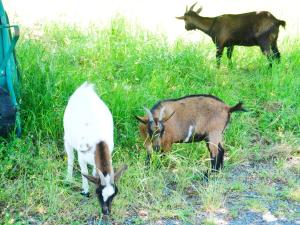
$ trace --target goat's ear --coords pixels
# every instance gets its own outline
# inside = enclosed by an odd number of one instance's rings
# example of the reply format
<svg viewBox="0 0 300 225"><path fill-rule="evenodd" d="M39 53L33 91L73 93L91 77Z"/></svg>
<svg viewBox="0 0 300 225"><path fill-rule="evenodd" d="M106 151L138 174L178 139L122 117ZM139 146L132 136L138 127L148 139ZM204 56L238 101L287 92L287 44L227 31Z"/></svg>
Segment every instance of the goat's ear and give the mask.
<svg viewBox="0 0 300 225"><path fill-rule="evenodd" d="M183 16L179 16L181 17L175 17L180 20L184 20L186 18Z"/></svg>
<svg viewBox="0 0 300 225"><path fill-rule="evenodd" d="M124 171L125 172L127 170L128 166L125 164L124 164L118 169L117 169L116 173L114 175L114 182L117 182L122 175Z"/></svg>
<svg viewBox="0 0 300 225"><path fill-rule="evenodd" d="M97 185L101 184L100 183L100 178L98 177L90 176L85 174L81 174L85 177L91 182Z"/></svg>
<svg viewBox="0 0 300 225"><path fill-rule="evenodd" d="M203 7L202 6L195 12L198 14L202 11Z"/></svg>
<svg viewBox="0 0 300 225"><path fill-rule="evenodd" d="M174 113L172 113L168 116L164 118L163 118L162 122L165 122L169 120L175 113L175 111L172 112Z"/></svg>
<svg viewBox="0 0 300 225"><path fill-rule="evenodd" d="M147 124L148 122L148 118L146 116L142 117L138 116L135 115L135 118L140 122L144 124Z"/></svg>

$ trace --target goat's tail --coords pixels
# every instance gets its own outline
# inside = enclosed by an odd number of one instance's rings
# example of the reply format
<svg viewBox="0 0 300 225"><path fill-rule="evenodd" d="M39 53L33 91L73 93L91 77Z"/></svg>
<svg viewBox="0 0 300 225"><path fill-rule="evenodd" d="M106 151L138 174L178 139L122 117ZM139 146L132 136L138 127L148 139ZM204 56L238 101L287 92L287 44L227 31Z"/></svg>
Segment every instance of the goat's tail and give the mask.
<svg viewBox="0 0 300 225"><path fill-rule="evenodd" d="M240 102L239 103L232 107L230 107L229 112L230 113L237 111L240 111L247 112L247 110L243 108L243 104L244 103Z"/></svg>
<svg viewBox="0 0 300 225"><path fill-rule="evenodd" d="M282 20L277 20L277 23L280 27L280 25L283 26L284 29L286 25L286 22Z"/></svg>

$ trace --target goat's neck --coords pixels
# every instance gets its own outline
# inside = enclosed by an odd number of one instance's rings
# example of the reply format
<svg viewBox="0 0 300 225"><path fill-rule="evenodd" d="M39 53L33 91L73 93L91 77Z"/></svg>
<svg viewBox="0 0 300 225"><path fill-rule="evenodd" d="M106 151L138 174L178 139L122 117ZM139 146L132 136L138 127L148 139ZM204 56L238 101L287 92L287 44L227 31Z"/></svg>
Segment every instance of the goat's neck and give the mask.
<svg viewBox="0 0 300 225"><path fill-rule="evenodd" d="M111 154L109 150L108 145L104 142L100 142L100 143L96 145L95 157L95 161L96 167L102 171L104 175L105 174L110 174L112 171L112 163Z"/></svg>
<svg viewBox="0 0 300 225"><path fill-rule="evenodd" d="M212 36L212 29L214 25L216 18L217 17L204 17L198 16L193 18L193 22L194 24L197 28L198 29L202 31L210 36Z"/></svg>

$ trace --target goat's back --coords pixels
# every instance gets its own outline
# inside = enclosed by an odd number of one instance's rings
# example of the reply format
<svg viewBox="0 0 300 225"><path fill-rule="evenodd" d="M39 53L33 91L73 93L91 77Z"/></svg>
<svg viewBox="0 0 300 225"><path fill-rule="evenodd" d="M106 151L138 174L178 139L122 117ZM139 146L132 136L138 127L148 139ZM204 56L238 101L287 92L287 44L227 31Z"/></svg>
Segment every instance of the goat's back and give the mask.
<svg viewBox="0 0 300 225"><path fill-rule="evenodd" d="M174 116L166 122L166 130L168 126L173 130L188 130L190 125L196 126L197 130L200 130L204 133L210 132L213 130L223 130L225 127L229 118L229 113L230 107L226 105L223 101L214 96L206 95L193 95L177 99L173 99L161 101L157 105L152 108L153 113L156 118L159 114L160 110L164 105L166 115L172 114L175 110Z"/></svg>
<svg viewBox="0 0 300 225"><path fill-rule="evenodd" d="M272 30L272 29L281 25L284 26L286 22L276 19L270 12L264 11L258 11L256 12L252 12L240 14L225 14L218 17L215 28L217 33L219 32L223 33L224 32L226 33L222 35L226 35L233 34L237 37L241 36L242 37L246 36L249 38L253 38L258 37Z"/></svg>
<svg viewBox="0 0 300 225"><path fill-rule="evenodd" d="M94 146L101 141L105 141L108 145L111 152L113 148L113 121L111 112L102 100L98 96L95 92L93 85L89 84L85 82L73 93L68 102L64 115L64 137L67 142L74 148L80 151L87 151L90 147L94 147Z"/></svg>

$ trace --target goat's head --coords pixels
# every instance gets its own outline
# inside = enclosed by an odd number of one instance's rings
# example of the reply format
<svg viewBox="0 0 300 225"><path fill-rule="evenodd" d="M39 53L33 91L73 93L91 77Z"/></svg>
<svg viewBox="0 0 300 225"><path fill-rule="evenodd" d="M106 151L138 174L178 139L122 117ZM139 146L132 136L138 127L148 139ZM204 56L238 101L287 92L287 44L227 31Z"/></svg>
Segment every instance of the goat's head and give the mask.
<svg viewBox="0 0 300 225"><path fill-rule="evenodd" d="M118 189L116 185L116 183L127 168L127 165L122 165L115 174L113 171L109 174L104 175L98 168L97 171L97 176L91 176L83 174L87 179L96 185L96 192L102 211L103 216L107 217L111 212L111 208L112 202L114 198L117 194L118 193Z"/></svg>
<svg viewBox="0 0 300 225"><path fill-rule="evenodd" d="M186 10L186 11L184 15L185 16L176 17L177 19L184 20L185 22L185 26L186 30L192 30L196 29L196 27L193 21L193 17L194 19L196 15L197 17L198 15L202 10L202 8L201 6L198 10L194 11L193 10L193 9L197 3L197 2L193 4L190 8L189 10L187 5Z"/></svg>
<svg viewBox="0 0 300 225"><path fill-rule="evenodd" d="M161 147L161 140L164 134L165 130L165 124L163 124L167 121L174 115L175 111L169 115L167 116L164 115L165 109L163 106L160 111L159 116L158 118L155 118L150 110L146 108L144 108L147 114L147 117L142 117L136 116L136 119L147 126L147 129L148 135L152 143L152 146L155 151L159 151Z"/></svg>

